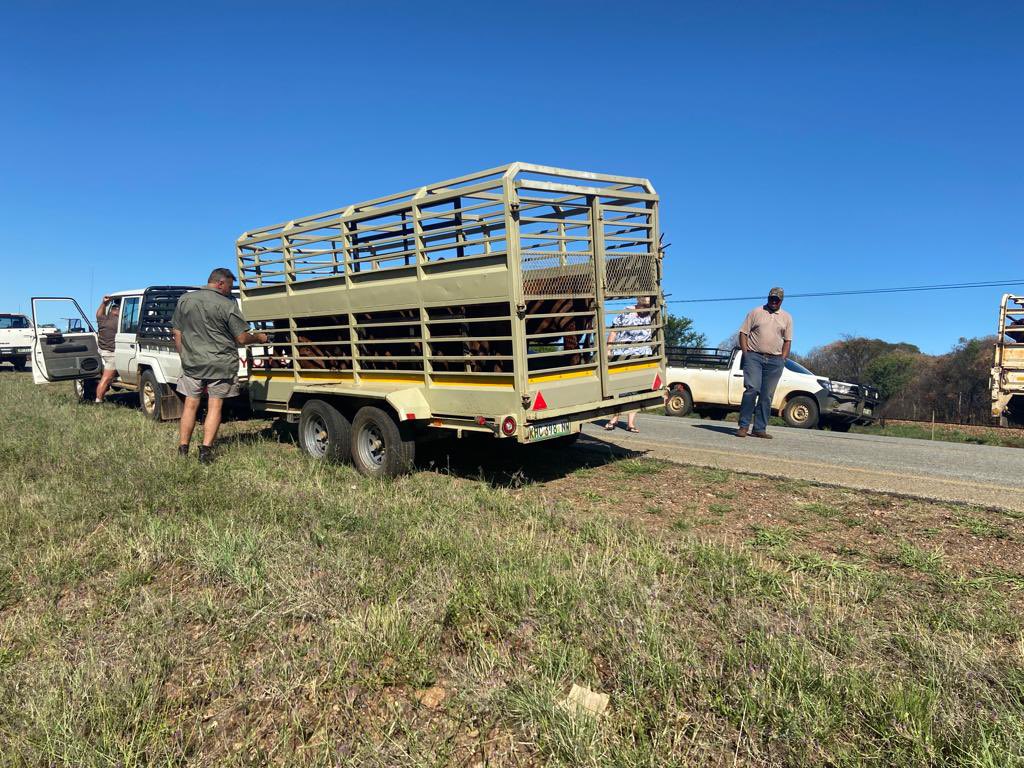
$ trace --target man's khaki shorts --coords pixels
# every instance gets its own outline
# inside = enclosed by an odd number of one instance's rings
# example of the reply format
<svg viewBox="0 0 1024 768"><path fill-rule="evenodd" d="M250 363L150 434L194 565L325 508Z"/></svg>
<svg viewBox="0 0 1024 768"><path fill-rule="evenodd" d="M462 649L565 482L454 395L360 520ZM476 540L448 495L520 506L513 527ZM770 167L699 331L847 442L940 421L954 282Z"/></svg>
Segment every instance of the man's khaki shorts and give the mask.
<svg viewBox="0 0 1024 768"><path fill-rule="evenodd" d="M100 354L102 361L104 371L112 371L116 370L115 357L115 353L112 351L100 350Z"/></svg>
<svg viewBox="0 0 1024 768"><path fill-rule="evenodd" d="M239 390L237 377L218 379L201 379L192 377L186 374L182 374L177 383L177 392L186 397L200 398L204 393L213 398L222 399L238 396Z"/></svg>

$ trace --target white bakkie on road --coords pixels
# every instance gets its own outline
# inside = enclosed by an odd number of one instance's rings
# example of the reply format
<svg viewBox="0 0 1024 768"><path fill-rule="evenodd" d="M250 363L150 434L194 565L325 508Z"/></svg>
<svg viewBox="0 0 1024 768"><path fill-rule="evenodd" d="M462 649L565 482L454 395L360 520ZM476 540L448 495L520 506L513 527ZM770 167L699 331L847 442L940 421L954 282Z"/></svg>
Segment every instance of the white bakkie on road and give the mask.
<svg viewBox="0 0 1024 768"><path fill-rule="evenodd" d="M835 431L848 431L853 424L870 424L874 419L879 400L878 391L871 387L845 382L834 382L826 377L818 376L793 360L787 360L772 401L772 412L784 419L789 426L801 428L828 426ZM744 389L741 351L704 348L670 348L668 352L666 415L684 416L694 412L721 420L728 412L739 411Z"/></svg>
<svg viewBox="0 0 1024 768"><path fill-rule="evenodd" d="M171 420L181 417L182 400L174 389L181 374L181 362L173 341L171 320L179 298L196 288L191 286L154 286L149 288L108 294L120 302L120 320L115 342L116 377L111 386L111 391L138 391L139 406L144 415L155 420ZM96 333L90 319L74 299L67 297L34 297L32 301L33 317L37 325L49 319L59 320L41 328L32 346L33 378L38 385L73 380L80 400L93 400L102 367ZM245 350L240 350L239 379L243 385L246 379Z"/></svg>

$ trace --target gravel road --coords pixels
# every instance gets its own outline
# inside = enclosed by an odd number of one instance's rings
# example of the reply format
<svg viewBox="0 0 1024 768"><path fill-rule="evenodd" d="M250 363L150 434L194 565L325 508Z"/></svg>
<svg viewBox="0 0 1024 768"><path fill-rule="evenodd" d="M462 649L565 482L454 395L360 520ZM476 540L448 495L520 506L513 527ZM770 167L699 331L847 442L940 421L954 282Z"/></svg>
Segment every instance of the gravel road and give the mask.
<svg viewBox="0 0 1024 768"><path fill-rule="evenodd" d="M641 434L631 434L620 428L611 433L602 429L603 422L586 425L580 448L602 451L607 443L681 463L820 482L839 486L897 493L931 499L988 506L1024 512L1024 449L778 427L769 428L774 440L734 437L735 423L640 414L637 421Z"/></svg>

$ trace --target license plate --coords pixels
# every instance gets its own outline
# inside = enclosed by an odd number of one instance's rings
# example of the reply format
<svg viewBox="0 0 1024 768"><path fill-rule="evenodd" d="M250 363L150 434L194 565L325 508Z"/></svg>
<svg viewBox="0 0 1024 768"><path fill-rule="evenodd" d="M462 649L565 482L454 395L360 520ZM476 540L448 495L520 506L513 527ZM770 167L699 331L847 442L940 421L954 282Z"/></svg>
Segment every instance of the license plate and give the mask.
<svg viewBox="0 0 1024 768"><path fill-rule="evenodd" d="M562 436L570 434L570 423L566 420L544 422L527 427L526 436L528 442L544 440Z"/></svg>
<svg viewBox="0 0 1024 768"><path fill-rule="evenodd" d="M868 407L867 406L864 410L864 414L869 415L873 414L872 413L872 408Z"/></svg>

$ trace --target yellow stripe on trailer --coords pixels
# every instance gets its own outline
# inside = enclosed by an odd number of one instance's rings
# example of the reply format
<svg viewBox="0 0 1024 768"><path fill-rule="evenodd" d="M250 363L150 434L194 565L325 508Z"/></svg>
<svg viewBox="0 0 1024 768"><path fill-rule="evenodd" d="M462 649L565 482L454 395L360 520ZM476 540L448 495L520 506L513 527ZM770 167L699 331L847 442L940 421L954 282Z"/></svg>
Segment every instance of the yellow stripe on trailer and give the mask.
<svg viewBox="0 0 1024 768"><path fill-rule="evenodd" d="M647 363L628 365L616 368L611 368L609 371L609 375L615 375L621 373L650 369L655 369L660 367L660 363L656 362Z"/></svg>
<svg viewBox="0 0 1024 768"><path fill-rule="evenodd" d="M433 379L432 383L437 386L461 386L495 388L512 389L514 385L511 377L497 381L490 381L476 377L470 376L448 376L436 373L431 375Z"/></svg>
<svg viewBox="0 0 1024 768"><path fill-rule="evenodd" d="M250 376L250 381L269 380L273 379L278 380L288 379L302 383L350 383L354 381L353 375L316 375L296 376L291 373L255 373Z"/></svg>
<svg viewBox="0 0 1024 768"><path fill-rule="evenodd" d="M594 377L595 373L592 369L585 371L575 371L558 374L542 375L533 376L529 377L529 384L533 384L554 381L586 377Z"/></svg>

